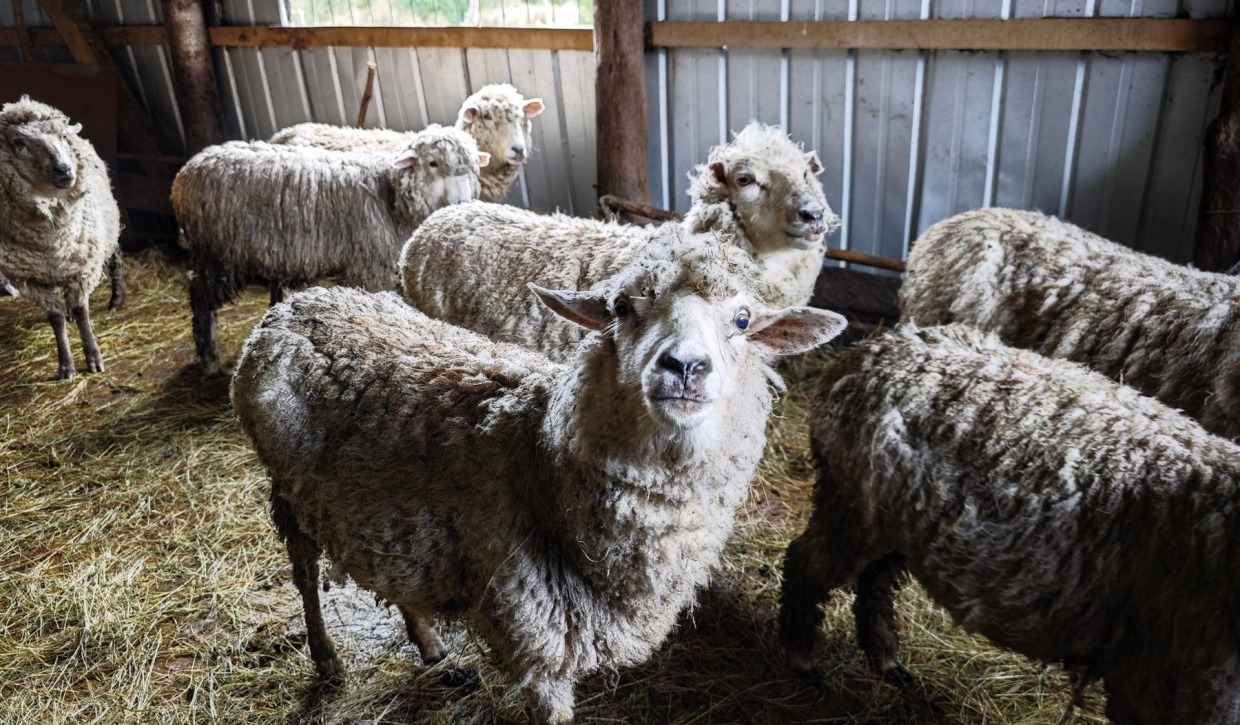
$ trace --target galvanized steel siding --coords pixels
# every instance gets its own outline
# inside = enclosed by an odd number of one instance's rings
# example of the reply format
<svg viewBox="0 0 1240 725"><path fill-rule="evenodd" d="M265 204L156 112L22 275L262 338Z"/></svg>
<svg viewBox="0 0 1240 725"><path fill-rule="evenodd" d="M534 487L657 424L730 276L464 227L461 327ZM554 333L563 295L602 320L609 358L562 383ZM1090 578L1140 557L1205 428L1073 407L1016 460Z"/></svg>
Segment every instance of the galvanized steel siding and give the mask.
<svg viewBox="0 0 1240 725"><path fill-rule="evenodd" d="M784 125L795 139L818 151L825 168L821 177L829 200L845 222L831 245L891 257L904 257L912 240L934 222L958 212L987 205L1037 209L1059 215L1130 246L1181 261L1190 260L1200 188L1201 134L1217 108L1216 57L1201 54L911 51L814 51L669 49L651 53L652 196L682 211L688 206L685 175L727 131L737 131L751 119ZM647 6L651 20L869 20L1064 16L1223 17L1230 9L1223 0L904 0L660 0Z"/></svg>

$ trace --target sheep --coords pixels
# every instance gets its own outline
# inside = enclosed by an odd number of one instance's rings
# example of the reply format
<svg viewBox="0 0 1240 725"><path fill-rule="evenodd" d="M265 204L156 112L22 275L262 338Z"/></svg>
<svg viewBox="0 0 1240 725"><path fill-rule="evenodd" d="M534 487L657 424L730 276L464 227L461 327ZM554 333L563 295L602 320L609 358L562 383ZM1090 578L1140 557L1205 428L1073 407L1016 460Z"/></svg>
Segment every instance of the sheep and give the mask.
<svg viewBox="0 0 1240 725"><path fill-rule="evenodd" d="M1206 431L1192 419L1078 364L1004 346L996 337L961 324L924 328L906 324L844 352L824 373L811 416L811 445L818 475L809 526L787 549L779 618L780 636L796 672L818 675L812 656L814 634L830 591L855 579L857 641L874 669L901 685L911 678L900 662L892 598L906 568L961 625L1031 658L1062 662L1082 683L1104 677L1113 723L1235 723L1240 716L1240 646L1236 633L1239 521L1240 446Z"/></svg>
<svg viewBox="0 0 1240 725"><path fill-rule="evenodd" d="M105 364L89 318L89 297L101 279L105 264L113 273L113 296L108 308L117 309L123 302L119 260L120 210L112 192L106 168L91 143L79 135L81 124L71 124L67 116L53 107L23 96L19 101L0 106L0 219L0 269L10 296L26 296L46 313L56 339L59 378L72 379L77 371L66 328L66 312L78 326L88 372L102 372Z"/></svg>
<svg viewBox="0 0 1240 725"><path fill-rule="evenodd" d="M509 207L474 204L433 214L405 246L399 262L405 299L427 314L507 342L539 350L561 361L569 357L583 331L545 311L532 299L519 303L526 281L553 288L584 289L622 268L654 235L656 230L556 215L544 216ZM808 304L825 255L824 236L838 223L815 176L822 168L815 153L806 153L778 128L750 123L728 144L714 148L692 183L693 207L683 224L691 232L721 231L762 265L763 282L760 296L773 308Z"/></svg>
<svg viewBox="0 0 1240 725"><path fill-rule="evenodd" d="M491 84L483 87L465 100L459 112L455 127L472 134L480 150L490 153L494 162L483 169L480 175L480 198L484 201L498 203L503 202L522 165L527 161L531 148L532 119L544 111L544 104L540 98L526 99L510 84ZM364 129L313 123L303 123L281 130L271 137L271 143L318 147L342 151L364 151L395 152L407 144L414 134L383 129Z"/></svg>
<svg viewBox="0 0 1240 725"><path fill-rule="evenodd" d="M207 149L191 159L177 176L172 187L172 203L192 260L193 276L189 290L196 347L208 376L220 373L216 336L216 309L233 299L249 282L270 284L273 304L281 299L283 286L300 286L322 277L335 275L341 283L375 290L395 288L397 277L395 264L402 242L436 208L478 198L478 168L489 160L489 155L478 151L471 136L455 129L433 126L417 134L404 150L394 157L293 148L259 142L233 142Z"/></svg>
<svg viewBox="0 0 1240 725"><path fill-rule="evenodd" d="M430 624L435 613L462 618L485 642L500 668L520 684L537 723L571 722L574 681L593 670L640 664L658 647L715 567L763 450L772 387L780 381L768 363L773 356L805 351L835 337L846 324L838 314L810 308L768 309L748 289L755 270L743 252L704 235L692 237L676 227L593 291L553 291L529 285L544 305L591 331L568 365L430 318L388 293L373 295L342 288L308 290L271 309L244 346L232 383L233 407L272 480L271 507L276 526L285 541L305 609L311 655L322 676L339 676L343 665L324 626L317 593L319 555L325 551L340 572L399 608L425 664L447 654Z"/></svg>
<svg viewBox="0 0 1240 725"><path fill-rule="evenodd" d="M1235 381L1240 374L1240 335L1232 321L1240 309L1240 279L1181 266L1136 252L1042 213L999 209L985 209L961 214L934 225L921 236L912 249L900 294L903 319L926 325L961 322L998 334L1007 344L1082 363L1185 412L1214 433L1234 439L1240 436L1240 396Z"/></svg>

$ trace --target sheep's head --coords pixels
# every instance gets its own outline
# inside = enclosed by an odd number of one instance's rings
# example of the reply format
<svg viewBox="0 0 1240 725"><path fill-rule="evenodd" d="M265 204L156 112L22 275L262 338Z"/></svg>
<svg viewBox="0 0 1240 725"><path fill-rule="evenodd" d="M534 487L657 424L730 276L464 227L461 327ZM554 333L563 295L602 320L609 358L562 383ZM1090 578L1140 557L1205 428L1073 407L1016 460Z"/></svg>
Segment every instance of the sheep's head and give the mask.
<svg viewBox="0 0 1240 725"><path fill-rule="evenodd" d="M457 129L434 124L417 134L406 148L392 160L392 164L400 176L400 193L405 202L416 206L427 206L426 214L445 206L475 200L480 195L479 170L489 162L490 154L479 151L473 137Z"/></svg>
<svg viewBox="0 0 1240 725"><path fill-rule="evenodd" d="M493 155L499 163L522 164L528 159L532 126L531 119L544 111L544 103L538 98L526 99L510 84L493 84L484 87L466 99L458 115L457 128L468 131L475 139L481 149Z"/></svg>
<svg viewBox="0 0 1240 725"><path fill-rule="evenodd" d="M759 302L753 291L760 273L748 254L713 233L692 235L678 225L664 225L659 234L625 269L587 291L552 291L530 285L545 305L557 314L614 341L600 348L615 356L615 368L620 388L639 391L651 418L665 426L683 430L695 428L728 406L716 405L741 387L758 386L765 391L770 357L807 351L836 337L847 325L837 313L806 307L771 310Z"/></svg>
<svg viewBox="0 0 1240 725"><path fill-rule="evenodd" d="M63 195L73 188L78 178L78 161L71 141L81 130L81 124L71 124L65 115L56 109L23 96L19 102L4 105L0 112L0 165L7 166L37 193L48 196Z"/></svg>
<svg viewBox="0 0 1240 725"><path fill-rule="evenodd" d="M823 168L815 152L806 152L779 128L752 122L727 144L715 147L710 151L707 164L696 169L689 191L696 209L704 204L729 204L757 252L767 252L789 247L808 250L819 243L838 226L838 219L827 203L818 175Z"/></svg>

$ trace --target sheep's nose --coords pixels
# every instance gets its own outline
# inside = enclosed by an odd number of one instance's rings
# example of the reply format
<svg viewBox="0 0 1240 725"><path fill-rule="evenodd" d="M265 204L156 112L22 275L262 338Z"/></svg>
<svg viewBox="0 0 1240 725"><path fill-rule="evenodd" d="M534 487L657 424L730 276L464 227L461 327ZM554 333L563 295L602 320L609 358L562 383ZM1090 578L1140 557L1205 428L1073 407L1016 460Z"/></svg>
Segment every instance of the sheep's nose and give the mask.
<svg viewBox="0 0 1240 725"><path fill-rule="evenodd" d="M661 354L657 362L660 367L677 375L685 380L704 376L711 371L712 365L708 357L688 357L680 358L668 351Z"/></svg>
<svg viewBox="0 0 1240 725"><path fill-rule="evenodd" d="M823 220L824 208L817 206L802 208L798 213L798 217L800 221L806 224L820 224Z"/></svg>
<svg viewBox="0 0 1240 725"><path fill-rule="evenodd" d="M522 161L525 156L525 147L522 145L513 145L511 149L514 159L518 161Z"/></svg>
<svg viewBox="0 0 1240 725"><path fill-rule="evenodd" d="M50 176L52 181L57 187L66 188L72 184L74 177L73 171L71 167L63 162L57 162L52 166Z"/></svg>

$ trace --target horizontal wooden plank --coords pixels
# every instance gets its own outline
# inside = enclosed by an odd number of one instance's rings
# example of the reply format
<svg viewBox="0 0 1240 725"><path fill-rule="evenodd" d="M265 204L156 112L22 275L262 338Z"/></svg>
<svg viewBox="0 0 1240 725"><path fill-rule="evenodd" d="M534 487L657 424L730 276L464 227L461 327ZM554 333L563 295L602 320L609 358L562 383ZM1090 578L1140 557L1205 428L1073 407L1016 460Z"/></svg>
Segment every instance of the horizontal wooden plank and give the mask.
<svg viewBox="0 0 1240 725"><path fill-rule="evenodd" d="M1048 18L1003 20L993 19L862 21L800 21L650 22L648 38L652 47L733 48L1032 50L1160 51L1165 52L1223 52L1228 46L1228 20L1113 18L1078 19Z"/></svg>
<svg viewBox="0 0 1240 725"><path fill-rule="evenodd" d="M291 27L242 26L238 27L214 27L209 29L211 44L221 47L280 47L307 48L331 46L372 47L522 48L531 49L593 51L592 29L535 28L419 27ZM108 45L166 45L167 35L163 25L97 27L96 29ZM35 45L65 45L55 28L30 28L30 36ZM0 46L17 46L19 41L16 29L0 28Z"/></svg>

